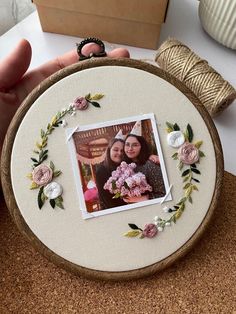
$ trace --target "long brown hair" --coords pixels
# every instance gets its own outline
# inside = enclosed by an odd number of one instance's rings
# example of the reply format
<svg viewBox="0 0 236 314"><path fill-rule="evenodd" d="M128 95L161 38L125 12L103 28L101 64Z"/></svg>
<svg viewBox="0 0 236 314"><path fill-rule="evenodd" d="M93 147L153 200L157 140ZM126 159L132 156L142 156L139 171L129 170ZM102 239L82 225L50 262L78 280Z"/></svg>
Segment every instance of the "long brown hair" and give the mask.
<svg viewBox="0 0 236 314"><path fill-rule="evenodd" d="M104 162L104 165L110 170L114 170L118 165L114 162L111 160L110 153L112 147L116 142L120 142L124 144L124 140L116 138L113 138L109 143L107 148L106 150L106 154Z"/></svg>

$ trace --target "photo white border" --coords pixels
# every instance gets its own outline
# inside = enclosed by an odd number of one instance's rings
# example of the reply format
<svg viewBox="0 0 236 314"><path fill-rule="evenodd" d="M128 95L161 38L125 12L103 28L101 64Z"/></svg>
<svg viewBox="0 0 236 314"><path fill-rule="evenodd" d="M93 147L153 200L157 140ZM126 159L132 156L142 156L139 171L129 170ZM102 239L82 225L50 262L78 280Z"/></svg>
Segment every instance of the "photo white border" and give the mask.
<svg viewBox="0 0 236 314"><path fill-rule="evenodd" d="M76 187L77 193L79 200L79 205L82 212L82 217L85 219L101 216L113 213L146 206L172 200L172 197L170 191L170 187L168 179L165 165L162 151L159 137L157 129L157 125L154 113L150 113L136 116L128 117L116 120L111 120L104 122L82 126L78 126L75 128L68 128L64 131L66 131L67 142L69 150ZM155 142L160 162L161 170L163 178L166 194L164 197L157 198L136 203L129 204L90 213L87 210L80 177L81 177L80 171L78 165L77 154L74 141L72 136L75 132L86 131L94 129L98 129L102 127L108 127L125 123L147 120L148 118L151 122Z"/></svg>

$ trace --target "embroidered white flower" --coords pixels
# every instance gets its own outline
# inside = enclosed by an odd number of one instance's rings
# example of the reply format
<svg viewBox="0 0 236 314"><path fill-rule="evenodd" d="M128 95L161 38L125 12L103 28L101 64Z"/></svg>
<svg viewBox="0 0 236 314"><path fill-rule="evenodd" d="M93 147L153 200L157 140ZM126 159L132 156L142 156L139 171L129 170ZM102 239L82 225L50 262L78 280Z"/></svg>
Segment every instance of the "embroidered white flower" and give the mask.
<svg viewBox="0 0 236 314"><path fill-rule="evenodd" d="M156 215L154 218L154 221L158 221L159 219L158 215L157 217Z"/></svg>
<svg viewBox="0 0 236 314"><path fill-rule="evenodd" d="M66 120L62 120L60 126L64 128L65 126L66 128L67 124Z"/></svg>
<svg viewBox="0 0 236 314"><path fill-rule="evenodd" d="M59 196L61 195L63 190L61 185L59 183L52 181L54 182L49 183L44 189L43 191L46 197L50 199L55 199Z"/></svg>
<svg viewBox="0 0 236 314"><path fill-rule="evenodd" d="M163 227L160 226L157 228L159 232L162 232L164 230Z"/></svg>
<svg viewBox="0 0 236 314"><path fill-rule="evenodd" d="M170 222L166 222L165 225L166 226L171 226L171 223Z"/></svg>
<svg viewBox="0 0 236 314"><path fill-rule="evenodd" d="M176 148L180 147L185 141L185 139L184 134L180 131L174 131L169 133L168 132L167 138L167 142L169 146Z"/></svg>
<svg viewBox="0 0 236 314"><path fill-rule="evenodd" d="M168 213L169 211L169 209L166 205L163 209L164 212Z"/></svg>

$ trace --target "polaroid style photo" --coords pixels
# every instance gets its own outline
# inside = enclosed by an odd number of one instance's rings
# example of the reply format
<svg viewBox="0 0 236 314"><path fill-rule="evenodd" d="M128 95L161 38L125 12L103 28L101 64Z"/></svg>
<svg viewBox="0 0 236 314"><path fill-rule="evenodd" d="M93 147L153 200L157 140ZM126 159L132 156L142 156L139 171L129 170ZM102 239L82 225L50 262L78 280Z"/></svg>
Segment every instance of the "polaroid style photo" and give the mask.
<svg viewBox="0 0 236 314"><path fill-rule="evenodd" d="M80 208L84 219L91 218L148 205L159 203L164 200L168 201L172 199L169 190L169 185L155 119L154 113L132 117L79 127L74 133L72 129L67 129L66 132L70 139L68 144L79 202Z"/></svg>

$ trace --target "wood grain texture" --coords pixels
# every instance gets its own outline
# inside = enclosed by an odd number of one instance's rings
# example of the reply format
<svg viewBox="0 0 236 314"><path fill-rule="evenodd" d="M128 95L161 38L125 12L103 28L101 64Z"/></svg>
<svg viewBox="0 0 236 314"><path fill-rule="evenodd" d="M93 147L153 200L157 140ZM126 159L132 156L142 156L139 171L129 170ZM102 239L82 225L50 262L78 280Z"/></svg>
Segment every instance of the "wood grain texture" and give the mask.
<svg viewBox="0 0 236 314"><path fill-rule="evenodd" d="M1 168L2 174L2 184L5 200L8 208L15 222L19 229L28 239L34 247L51 261L64 268L77 274L81 274L87 277L92 278L110 280L126 280L143 277L154 273L170 265L179 258L188 252L203 233L209 223L220 196L223 176L223 155L219 137L211 117L194 94L182 83L172 76L160 69L144 62L128 59L117 59L101 58L87 60L73 65L59 71L44 81L29 94L18 110L11 123L6 136L2 152ZM186 243L182 247L162 261L146 267L137 270L121 272L110 272L98 271L85 268L67 261L50 250L34 235L22 217L15 200L11 182L11 172L10 167L11 157L11 153L15 137L22 120L28 110L38 97L42 94L51 86L65 77L79 71L86 69L101 66L125 66L139 69L151 73L160 77L172 84L184 94L192 103L196 108L202 117L210 133L214 146L216 158L216 176L215 189L209 209L204 219L198 229Z"/></svg>

